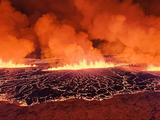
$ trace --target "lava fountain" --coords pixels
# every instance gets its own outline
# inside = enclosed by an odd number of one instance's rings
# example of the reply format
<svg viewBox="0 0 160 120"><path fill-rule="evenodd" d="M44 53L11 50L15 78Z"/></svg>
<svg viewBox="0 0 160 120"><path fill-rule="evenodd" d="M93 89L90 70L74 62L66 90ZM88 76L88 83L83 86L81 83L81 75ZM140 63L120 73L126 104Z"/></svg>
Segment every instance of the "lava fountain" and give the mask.
<svg viewBox="0 0 160 120"><path fill-rule="evenodd" d="M147 71L160 71L160 66L152 65L148 65L147 67Z"/></svg>
<svg viewBox="0 0 160 120"><path fill-rule="evenodd" d="M101 61L89 62L88 61L84 59L82 60L77 64L67 64L61 67L54 67L46 69L49 71L56 70L74 70L89 69L104 68L111 68L124 65L125 64L115 64L111 62L107 62L100 60Z"/></svg>
<svg viewBox="0 0 160 120"><path fill-rule="evenodd" d="M6 62L1 59L0 60L0 68L24 68L33 67L37 66L35 65L21 64L15 63L11 60Z"/></svg>

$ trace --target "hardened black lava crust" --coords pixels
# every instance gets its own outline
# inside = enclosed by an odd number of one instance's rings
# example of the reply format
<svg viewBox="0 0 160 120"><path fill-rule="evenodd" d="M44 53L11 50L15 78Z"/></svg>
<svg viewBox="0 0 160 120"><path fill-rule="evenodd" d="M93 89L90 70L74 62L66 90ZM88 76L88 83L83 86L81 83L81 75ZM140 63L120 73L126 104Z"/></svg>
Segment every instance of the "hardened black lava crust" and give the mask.
<svg viewBox="0 0 160 120"><path fill-rule="evenodd" d="M101 100L105 99L110 98L114 95L121 94L133 94L139 92L150 91L155 92L160 90L160 85L159 87L160 80L160 76L150 73L146 72L130 71L118 68L98 69L75 70L53 71L45 71L39 68L22 68L20 69L0 69L0 96L3 95L7 96L8 99L20 102L22 101L27 103L27 105L41 103L53 100L64 100L68 98L74 98L92 100Z"/></svg>

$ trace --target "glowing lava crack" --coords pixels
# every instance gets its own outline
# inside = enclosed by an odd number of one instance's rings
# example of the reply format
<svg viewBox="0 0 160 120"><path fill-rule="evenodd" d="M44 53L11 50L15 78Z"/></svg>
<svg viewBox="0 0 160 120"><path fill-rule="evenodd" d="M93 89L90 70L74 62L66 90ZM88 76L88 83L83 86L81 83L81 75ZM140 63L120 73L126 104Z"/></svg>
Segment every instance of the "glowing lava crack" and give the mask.
<svg viewBox="0 0 160 120"><path fill-rule="evenodd" d="M160 89L160 76L151 74L147 72L139 72L127 71L123 69L118 68L98 69L74 70L48 71L44 71L36 67L34 68L22 69L0 69L0 96L5 96L7 100L15 101L20 103L24 102L28 105L40 103L48 101L57 100L64 100L70 98L80 98L90 100L101 100L105 99L110 98L114 95L121 94L130 94L140 92L149 91L153 91L158 92Z"/></svg>

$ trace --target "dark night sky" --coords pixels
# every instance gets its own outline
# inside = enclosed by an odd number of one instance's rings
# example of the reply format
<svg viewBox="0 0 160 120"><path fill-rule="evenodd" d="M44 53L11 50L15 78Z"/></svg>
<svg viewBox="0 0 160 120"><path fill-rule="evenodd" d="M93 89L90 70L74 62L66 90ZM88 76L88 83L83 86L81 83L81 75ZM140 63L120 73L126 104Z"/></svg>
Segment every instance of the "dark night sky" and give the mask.
<svg viewBox="0 0 160 120"><path fill-rule="evenodd" d="M65 12L69 14L71 11L75 9L73 3L72 5L72 0L12 0L13 5L19 10L20 10L25 13L28 14L32 14L36 12L43 13L50 11L48 10L53 10L53 11L58 13L59 12L64 12L64 8L65 10ZM160 13L160 9L159 4L160 6L160 0L133 0L133 2L138 3L139 3L142 8L143 8L146 13L147 14L158 15L159 17ZM125 1L126 0L119 0L121 1ZM116 0L118 1L120 1L118 0Z"/></svg>

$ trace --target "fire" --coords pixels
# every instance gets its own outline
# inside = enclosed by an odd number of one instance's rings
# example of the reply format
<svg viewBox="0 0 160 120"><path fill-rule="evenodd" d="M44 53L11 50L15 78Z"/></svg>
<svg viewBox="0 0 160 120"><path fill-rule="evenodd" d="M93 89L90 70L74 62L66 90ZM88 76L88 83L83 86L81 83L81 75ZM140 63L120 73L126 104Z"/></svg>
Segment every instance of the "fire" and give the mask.
<svg viewBox="0 0 160 120"><path fill-rule="evenodd" d="M0 68L22 68L31 67L35 67L35 65L31 65L21 64L17 64L10 60L11 61L5 62L1 59L0 60Z"/></svg>
<svg viewBox="0 0 160 120"><path fill-rule="evenodd" d="M160 66L150 65L147 67L147 71L160 71Z"/></svg>
<svg viewBox="0 0 160 120"><path fill-rule="evenodd" d="M86 61L85 59L81 61L77 64L73 64L69 65L68 63L67 65L60 67L50 68L47 70L78 70L85 69L100 68L110 68L118 66L119 66L121 65L116 65L116 64L109 62L111 63L107 63L103 61L88 62L87 63L87 59Z"/></svg>

